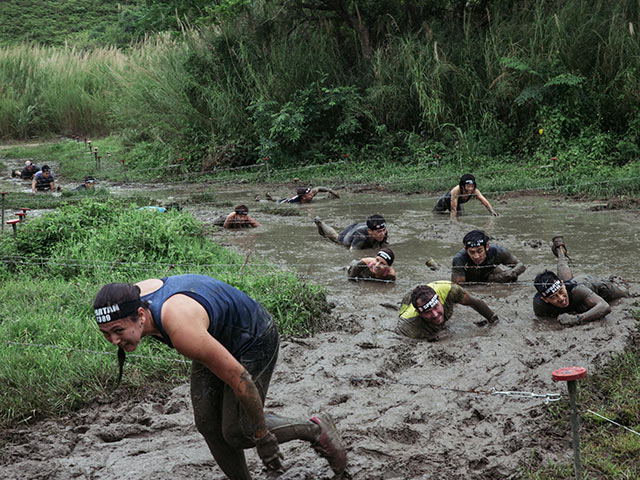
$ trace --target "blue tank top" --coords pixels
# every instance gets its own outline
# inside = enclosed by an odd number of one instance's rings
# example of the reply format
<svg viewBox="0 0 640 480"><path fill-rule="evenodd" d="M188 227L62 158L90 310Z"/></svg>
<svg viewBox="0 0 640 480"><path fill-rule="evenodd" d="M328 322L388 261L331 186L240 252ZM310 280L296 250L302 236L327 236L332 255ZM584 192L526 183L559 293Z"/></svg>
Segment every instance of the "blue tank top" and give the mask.
<svg viewBox="0 0 640 480"><path fill-rule="evenodd" d="M270 316L260 304L242 292L223 282L209 276L192 274L187 274L163 278L163 286L150 294L142 296L140 300L148 302L155 326L161 331L162 338L154 337L173 348L171 340L162 326L161 309L166 300L176 294L183 294L195 300L206 309L209 319L208 332L226 348L234 357L238 358L250 348L260 336L272 326L273 321Z"/></svg>

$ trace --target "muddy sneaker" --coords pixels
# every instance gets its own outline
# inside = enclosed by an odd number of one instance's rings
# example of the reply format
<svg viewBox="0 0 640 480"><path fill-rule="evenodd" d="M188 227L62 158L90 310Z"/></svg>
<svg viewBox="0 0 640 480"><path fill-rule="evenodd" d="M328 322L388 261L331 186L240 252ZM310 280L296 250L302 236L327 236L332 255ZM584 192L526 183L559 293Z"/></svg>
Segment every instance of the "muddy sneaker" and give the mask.
<svg viewBox="0 0 640 480"><path fill-rule="evenodd" d="M564 242L563 236L559 235L552 238L552 244L551 248L553 253L556 257L558 257L558 253L557 253L559 248L562 248L565 257L566 255L567 257L567 251L566 246Z"/></svg>
<svg viewBox="0 0 640 480"><path fill-rule="evenodd" d="M271 201L275 201L272 197L268 191L265 195L266 199Z"/></svg>
<svg viewBox="0 0 640 480"><path fill-rule="evenodd" d="M315 415L309 420L320 426L321 432L311 446L317 453L328 461L331 468L336 475L342 474L346 468L346 454L339 435L337 431L330 415L326 413Z"/></svg>

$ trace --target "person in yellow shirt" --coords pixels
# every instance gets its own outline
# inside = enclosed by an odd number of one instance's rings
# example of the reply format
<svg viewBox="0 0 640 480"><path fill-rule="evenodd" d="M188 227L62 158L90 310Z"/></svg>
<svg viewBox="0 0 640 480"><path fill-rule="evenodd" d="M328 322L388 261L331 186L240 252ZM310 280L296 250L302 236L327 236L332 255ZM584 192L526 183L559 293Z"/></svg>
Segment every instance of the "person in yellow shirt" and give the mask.
<svg viewBox="0 0 640 480"><path fill-rule="evenodd" d="M437 281L425 285L421 285L416 287L402 299L396 331L401 334L416 339L426 339L430 341L438 341L438 335L445 327L447 322L452 316L455 304L460 304L469 306L482 315L486 320L475 323L480 326L497 323L498 315L492 311L483 300L475 297L458 285L449 281Z"/></svg>

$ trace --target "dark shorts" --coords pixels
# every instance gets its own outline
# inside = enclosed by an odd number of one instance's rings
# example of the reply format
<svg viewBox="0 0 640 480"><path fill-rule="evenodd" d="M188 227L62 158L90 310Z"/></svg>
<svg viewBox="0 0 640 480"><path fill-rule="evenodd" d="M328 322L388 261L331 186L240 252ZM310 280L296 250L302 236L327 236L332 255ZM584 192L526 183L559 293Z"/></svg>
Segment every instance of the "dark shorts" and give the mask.
<svg viewBox="0 0 640 480"><path fill-rule="evenodd" d="M221 429L221 433L229 444L236 448L250 448L254 446L253 439L254 428L250 423L242 405L236 397L232 389L216 376L206 366L194 360L192 367L191 382L191 395L196 423L200 431L202 425L207 425L216 430L216 426ZM271 326L238 360L246 369L250 373L264 403L279 351L279 335L274 322Z"/></svg>

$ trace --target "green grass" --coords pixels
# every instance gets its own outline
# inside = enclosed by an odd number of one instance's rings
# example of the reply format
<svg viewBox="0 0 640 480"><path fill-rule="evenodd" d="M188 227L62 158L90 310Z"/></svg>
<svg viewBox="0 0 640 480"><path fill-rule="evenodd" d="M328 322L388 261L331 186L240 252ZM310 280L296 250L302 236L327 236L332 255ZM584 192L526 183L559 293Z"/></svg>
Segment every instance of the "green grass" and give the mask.
<svg viewBox="0 0 640 480"><path fill-rule="evenodd" d="M612 357L610 361L591 372L589 376L579 382L578 401L581 429L581 456L586 479L633 479L640 478L640 437L587 412L587 408L633 430L640 431L640 349L634 340L624 353ZM569 480L574 478L573 462L557 464L550 463L541 465L533 461L527 466L522 468L523 478L534 480ZM554 436L569 438L570 432L568 400L564 399L552 412ZM634 317L640 321L640 310L635 309ZM635 339L640 333L640 329L633 334Z"/></svg>
<svg viewBox="0 0 640 480"><path fill-rule="evenodd" d="M16 240L10 235L0 236L0 382L3 386L0 396L0 427L47 416L56 416L88 404L97 396L106 394L113 388L116 372L115 349L104 341L92 320L91 309L94 295L103 284L113 282L135 282L143 279L183 273L199 273L211 275L240 289L262 303L270 311L283 335L308 335L321 328L330 309L323 288L302 282L294 275L271 267L261 259L246 263L243 257L207 240L204 226L187 214L174 211L164 214L136 209L136 204L124 206L116 201L87 198L75 205L61 205L56 213L35 218L23 226ZM154 342L143 342L135 353L145 358L132 357L127 366L122 388L134 396L153 385L164 388L178 381L184 381L187 368L175 352Z"/></svg>

